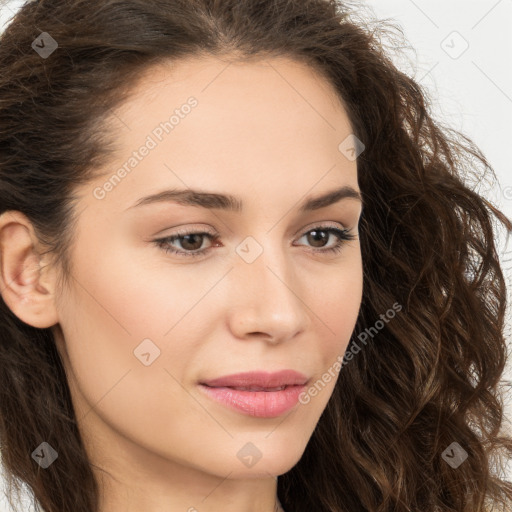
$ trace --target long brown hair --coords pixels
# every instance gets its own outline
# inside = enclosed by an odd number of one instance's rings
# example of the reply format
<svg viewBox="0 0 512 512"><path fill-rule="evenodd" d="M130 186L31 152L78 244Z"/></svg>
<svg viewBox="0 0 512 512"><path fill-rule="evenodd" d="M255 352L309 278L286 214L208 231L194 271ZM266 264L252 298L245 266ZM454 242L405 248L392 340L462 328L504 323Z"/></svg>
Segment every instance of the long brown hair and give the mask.
<svg viewBox="0 0 512 512"><path fill-rule="evenodd" d="M468 174L494 174L491 166L470 139L433 121L425 91L394 66L379 41L379 32L351 19L351 9L336 0L42 0L29 2L20 9L0 39L0 213L13 209L25 213L62 270L62 283L70 277L69 253L76 217L74 186L88 181L101 164L108 163L115 138L107 123L113 108L124 102L144 71L157 64L198 55L216 55L231 60L288 56L307 63L332 84L347 110L353 131L366 147L358 159L358 175L364 206L359 228L364 271L363 301L349 350L354 349L358 333L372 332L372 339L340 372L335 389L298 464L278 479L278 497L289 512L431 512L438 511L479 512L512 503L512 486L497 469L512 452L512 439L502 432L503 398L500 382L506 359L504 332L506 287L496 248L496 218L511 232L512 222L467 183ZM45 512L98 512L98 488L81 439L63 367L50 329L37 329L19 320L2 300L0 304L0 436L2 461L10 492L25 483ZM30 455L44 440L58 450L58 461L43 471ZM32 44L45 31L59 46L44 58ZM403 306L401 312L374 332L376 322L395 302ZM446 453L468 455L456 469L447 462Z"/></svg>

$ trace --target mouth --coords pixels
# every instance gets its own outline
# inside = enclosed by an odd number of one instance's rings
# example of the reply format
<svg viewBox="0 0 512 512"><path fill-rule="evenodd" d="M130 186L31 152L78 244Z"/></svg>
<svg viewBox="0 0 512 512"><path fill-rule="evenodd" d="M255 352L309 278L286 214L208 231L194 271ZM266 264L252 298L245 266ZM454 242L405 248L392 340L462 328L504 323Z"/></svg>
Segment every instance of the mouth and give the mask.
<svg viewBox="0 0 512 512"><path fill-rule="evenodd" d="M209 380L204 380L199 383L211 387L227 387L243 391L280 391L288 386L305 385L309 379L305 375L294 370L287 369L275 372L256 371L239 373L224 376Z"/></svg>
<svg viewBox="0 0 512 512"><path fill-rule="evenodd" d="M224 388L236 390L241 391L264 392L270 392L281 391L285 389L290 387L292 385L286 385L274 387L249 386L211 386L204 383L200 383L203 385L212 388Z"/></svg>
<svg viewBox="0 0 512 512"><path fill-rule="evenodd" d="M271 373L263 371L256 371L233 374L205 381L199 382L199 387L203 393L218 404L222 404L230 409L246 415L262 418L274 418L280 416L297 405L300 395L305 389L309 379L302 373L289 369Z"/></svg>
<svg viewBox="0 0 512 512"><path fill-rule="evenodd" d="M224 406L233 411L246 415L259 418L276 418L291 410L298 405L300 395L305 391L306 385L287 385L268 388L257 386L209 386L205 384L200 384L199 387L204 394L216 403Z"/></svg>

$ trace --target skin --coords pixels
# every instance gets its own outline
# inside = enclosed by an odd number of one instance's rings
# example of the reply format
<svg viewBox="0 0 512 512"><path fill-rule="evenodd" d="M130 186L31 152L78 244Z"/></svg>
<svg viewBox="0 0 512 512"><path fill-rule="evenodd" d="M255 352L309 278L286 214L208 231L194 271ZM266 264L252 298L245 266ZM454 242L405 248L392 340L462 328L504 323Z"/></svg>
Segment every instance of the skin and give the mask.
<svg viewBox="0 0 512 512"><path fill-rule="evenodd" d="M329 84L306 65L284 58L234 64L212 57L183 60L179 65L154 67L137 86L134 96L115 113L119 152L116 162L97 179L77 189L79 218L72 254L73 277L70 289L58 288L57 270L42 251L29 220L20 212L10 211L0 216L2 296L17 317L35 327L52 327L65 368L80 429L102 490L101 512L160 512L179 511L272 512L275 507L278 477L298 463L335 386L334 378L309 401L276 418L255 418L227 408L202 394L196 382L241 371L294 369L317 381L345 351L356 322L362 296L362 261L357 231L362 206L359 200L348 198L314 212L298 213L300 202L347 184L358 190L357 163L346 158L337 147L352 131L346 112ZM103 200L92 195L145 141L149 134L192 94L199 103ZM140 197L173 187L229 193L243 200L243 213L207 209L169 202L130 208ZM177 230L218 232L217 241L204 237L193 243L210 251L197 258L164 253L152 240L175 234ZM343 242L341 253L313 252L336 245L336 235L316 243L309 231L325 225L351 231L357 239ZM264 251L250 264L234 251L248 235L253 237ZM148 337L160 350L160 355L146 367L133 352ZM251 468L242 463L236 453L249 441L261 452L261 458ZM171 244L175 249L194 252L182 237Z"/></svg>

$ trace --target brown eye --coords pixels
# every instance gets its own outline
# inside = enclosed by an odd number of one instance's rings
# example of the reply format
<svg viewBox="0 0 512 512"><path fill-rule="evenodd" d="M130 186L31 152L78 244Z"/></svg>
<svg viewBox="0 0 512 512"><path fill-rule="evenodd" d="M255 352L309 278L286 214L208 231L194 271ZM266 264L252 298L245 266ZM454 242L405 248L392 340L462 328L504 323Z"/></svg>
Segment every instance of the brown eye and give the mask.
<svg viewBox="0 0 512 512"><path fill-rule="evenodd" d="M303 235L303 237L307 237L307 241L312 247L316 247L318 249L313 249L313 252L327 253L329 252L336 253L341 251L345 241L353 240L357 238L355 234L350 234L348 229L343 230L333 227L323 227L319 226L319 227L314 228ZM337 241L335 245L331 247L324 248L331 234L335 235Z"/></svg>
<svg viewBox="0 0 512 512"><path fill-rule="evenodd" d="M183 241L180 242L182 249L189 250L193 251L198 250L201 248L204 238L204 234L195 233L193 234L186 235L176 238Z"/></svg>
<svg viewBox="0 0 512 512"><path fill-rule="evenodd" d="M329 240L330 232L329 234L327 230L312 230L306 236L308 237L308 241L310 241L314 247L323 247L324 243L328 241Z"/></svg>
<svg viewBox="0 0 512 512"><path fill-rule="evenodd" d="M210 248L201 249L205 236L211 240L215 239L218 235L205 232L186 232L184 233L180 233L160 239L155 240L154 242L158 247L163 249L165 252L179 255L195 257L196 256L200 256L206 253ZM173 245L178 239L180 242L181 249Z"/></svg>
<svg viewBox="0 0 512 512"><path fill-rule="evenodd" d="M211 249L211 247L201 248L205 237L211 240L217 240L219 235L205 232L184 232L175 234L171 236L155 240L154 243L167 253L171 253L180 256L194 257L203 255ZM323 227L319 226L306 232L302 237L307 237L307 243L311 245L313 252L326 253L335 253L341 251L345 241L356 239L357 236L349 233L347 229L342 230L334 227ZM334 246L325 248L331 235L335 235L337 241ZM177 248L174 243L179 240L180 246Z"/></svg>

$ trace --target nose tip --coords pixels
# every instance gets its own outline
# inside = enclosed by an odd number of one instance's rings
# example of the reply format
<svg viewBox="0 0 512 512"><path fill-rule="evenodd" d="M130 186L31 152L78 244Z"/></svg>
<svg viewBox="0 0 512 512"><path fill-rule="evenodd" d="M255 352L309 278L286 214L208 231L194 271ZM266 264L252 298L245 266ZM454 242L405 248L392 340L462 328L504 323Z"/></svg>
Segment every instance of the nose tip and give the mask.
<svg viewBox="0 0 512 512"><path fill-rule="evenodd" d="M287 281L291 281L293 277L284 265L280 265L276 270L268 265L268 253L266 257L262 255L253 263L246 266L242 265L244 287L237 296L237 306L233 308L230 318L233 331L240 337L263 338L272 343L291 338L304 329L307 321L305 303L279 274L288 275ZM236 274L233 279L237 278Z"/></svg>

